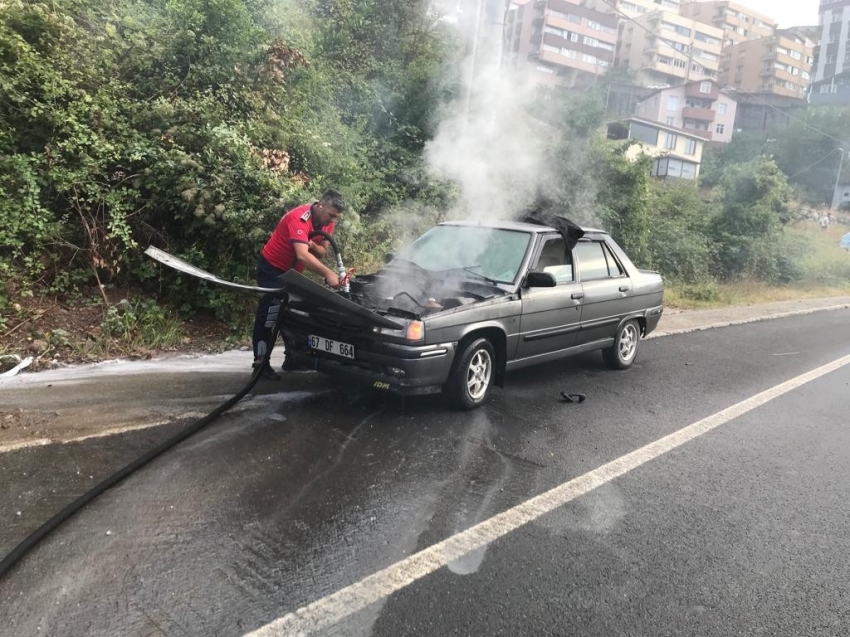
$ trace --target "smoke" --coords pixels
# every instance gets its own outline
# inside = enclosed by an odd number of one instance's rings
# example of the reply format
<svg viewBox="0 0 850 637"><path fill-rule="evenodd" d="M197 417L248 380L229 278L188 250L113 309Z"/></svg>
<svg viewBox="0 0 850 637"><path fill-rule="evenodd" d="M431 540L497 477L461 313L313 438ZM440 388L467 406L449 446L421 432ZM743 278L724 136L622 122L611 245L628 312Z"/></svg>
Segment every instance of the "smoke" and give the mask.
<svg viewBox="0 0 850 637"><path fill-rule="evenodd" d="M426 166L438 177L452 180L458 184L461 195L461 212L467 217L478 219L506 219L515 216L518 210L528 206L546 180L548 151L551 144L551 131L547 134L545 125L532 119L525 111L536 91L528 81L502 70L495 64L489 64L475 75L475 86L465 88L472 94L446 106L445 116L425 149Z"/></svg>
<svg viewBox="0 0 850 637"><path fill-rule="evenodd" d="M564 103L553 103L543 92L530 66L504 65L501 47L501 24L495 27L466 29L470 38L477 36L479 43L470 42L467 48L470 52L460 70L465 83L458 99L444 106L434 137L425 146L426 167L435 177L452 180L460 189L460 201L457 209L449 212L450 217L484 220L493 219L517 219L522 212L541 200L557 201L564 198L563 173L582 175L586 148L579 144L567 154L557 152L566 133L563 127L552 125L544 114L564 107ZM586 183L574 195L585 203L591 202L595 193L594 184ZM487 24L489 18L484 10L482 21Z"/></svg>

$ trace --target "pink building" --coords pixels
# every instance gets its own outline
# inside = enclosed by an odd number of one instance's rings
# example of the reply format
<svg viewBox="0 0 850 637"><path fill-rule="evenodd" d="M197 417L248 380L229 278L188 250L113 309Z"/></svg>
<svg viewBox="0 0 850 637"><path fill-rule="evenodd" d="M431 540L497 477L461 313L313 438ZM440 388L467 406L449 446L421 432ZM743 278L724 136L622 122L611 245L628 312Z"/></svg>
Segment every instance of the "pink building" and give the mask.
<svg viewBox="0 0 850 637"><path fill-rule="evenodd" d="M527 70L539 83L572 86L593 83L613 64L618 32L618 19L614 16L582 6L579 0L511 0L505 19L503 64Z"/></svg>
<svg viewBox="0 0 850 637"><path fill-rule="evenodd" d="M710 141L725 143L731 141L734 128L737 101L726 92L721 90L719 84L713 80L696 80L680 86L659 89L637 104L635 110L635 115L643 119L655 121L665 125L684 130Z"/></svg>

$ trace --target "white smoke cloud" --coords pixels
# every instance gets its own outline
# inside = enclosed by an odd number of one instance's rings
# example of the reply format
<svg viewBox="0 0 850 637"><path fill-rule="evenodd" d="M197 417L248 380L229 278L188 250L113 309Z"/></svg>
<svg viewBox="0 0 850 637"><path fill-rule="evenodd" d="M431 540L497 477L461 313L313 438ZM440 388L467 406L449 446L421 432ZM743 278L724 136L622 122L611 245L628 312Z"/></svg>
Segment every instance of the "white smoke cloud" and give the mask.
<svg viewBox="0 0 850 637"><path fill-rule="evenodd" d="M433 139L427 143L425 150L426 165L435 176L455 181L460 187L462 208L457 213L473 219L504 219L514 217L519 210L527 208L547 178L547 149L553 136L547 126L527 115L527 107L538 94L533 81L506 68L500 68L497 61L477 62L474 83L468 96L464 94L456 102L446 105L443 118Z"/></svg>

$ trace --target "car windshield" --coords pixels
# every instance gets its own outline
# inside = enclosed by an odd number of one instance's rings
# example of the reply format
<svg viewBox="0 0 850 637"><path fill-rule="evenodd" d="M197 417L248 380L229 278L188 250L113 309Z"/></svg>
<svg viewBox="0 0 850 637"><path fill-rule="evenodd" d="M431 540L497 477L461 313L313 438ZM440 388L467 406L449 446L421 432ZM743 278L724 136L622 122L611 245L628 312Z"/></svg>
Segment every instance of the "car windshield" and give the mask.
<svg viewBox="0 0 850 637"><path fill-rule="evenodd" d="M440 272L452 270L467 271L470 278L487 278L503 283L511 283L515 280L532 236L526 232L476 226L439 225L431 229L409 246L398 253L396 260L400 265L407 261L431 272Z"/></svg>

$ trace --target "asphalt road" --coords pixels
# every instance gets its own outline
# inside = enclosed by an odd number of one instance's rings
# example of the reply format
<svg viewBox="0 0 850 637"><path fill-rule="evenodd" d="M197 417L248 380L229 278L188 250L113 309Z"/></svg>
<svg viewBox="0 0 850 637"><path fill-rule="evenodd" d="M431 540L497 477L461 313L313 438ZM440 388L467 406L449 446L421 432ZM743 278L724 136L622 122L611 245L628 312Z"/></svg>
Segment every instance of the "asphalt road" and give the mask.
<svg viewBox="0 0 850 637"><path fill-rule="evenodd" d="M311 603L301 625L329 635L783 635L846 635L850 630L850 513L850 436L846 411L850 366L840 368L788 392L464 554L404 580L380 571L562 484L789 379L850 354L850 325L845 312L828 312L644 341L636 366L626 372L609 372L596 354L511 374L488 406L470 413L449 412L438 399L394 400L368 407L313 373L292 380L296 395L266 384L252 400L101 497L58 530L0 582L0 634L70 636L275 634L263 626ZM141 431L0 453L0 554L6 554L36 526L82 491L177 430L176 423ZM179 381L151 375L84 389L105 404L114 388L131 385L154 401L157 383L199 382L197 375ZM201 381L210 393L236 392L245 376L209 372ZM562 390L589 395L582 405L560 403ZM328 598L343 588L353 594Z"/></svg>

